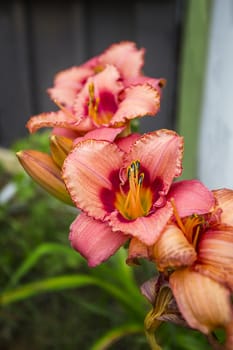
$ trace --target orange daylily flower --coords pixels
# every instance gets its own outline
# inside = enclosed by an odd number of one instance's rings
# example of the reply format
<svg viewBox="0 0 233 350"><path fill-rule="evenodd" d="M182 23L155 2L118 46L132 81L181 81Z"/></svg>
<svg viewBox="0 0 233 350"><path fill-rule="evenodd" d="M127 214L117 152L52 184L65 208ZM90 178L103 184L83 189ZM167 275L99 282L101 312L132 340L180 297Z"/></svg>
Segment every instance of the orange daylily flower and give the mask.
<svg viewBox="0 0 233 350"><path fill-rule="evenodd" d="M232 338L233 312L232 303L230 297L233 290L233 222L232 214L233 212L233 190L227 189L221 189L213 191L216 201L216 206L212 211L204 215L198 215L194 213L184 218L180 218L178 211L175 205L175 199L173 202L175 220L169 223L158 241L153 248L152 256L157 265L158 269L169 277L169 283L179 308L184 318L190 327L197 329L207 335L219 327L225 328L227 337L225 349L233 349L233 343Z"/></svg>

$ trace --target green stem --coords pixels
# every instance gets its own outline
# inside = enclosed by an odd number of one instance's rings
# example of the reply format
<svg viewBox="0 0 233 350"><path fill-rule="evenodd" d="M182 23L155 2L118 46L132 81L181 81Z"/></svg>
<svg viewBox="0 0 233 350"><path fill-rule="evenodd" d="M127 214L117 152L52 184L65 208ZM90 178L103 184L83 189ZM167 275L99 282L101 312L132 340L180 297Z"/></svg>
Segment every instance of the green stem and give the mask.
<svg viewBox="0 0 233 350"><path fill-rule="evenodd" d="M150 346L151 350L162 350L162 348L158 345L156 341L154 332L151 332L147 331L145 332L148 343Z"/></svg>

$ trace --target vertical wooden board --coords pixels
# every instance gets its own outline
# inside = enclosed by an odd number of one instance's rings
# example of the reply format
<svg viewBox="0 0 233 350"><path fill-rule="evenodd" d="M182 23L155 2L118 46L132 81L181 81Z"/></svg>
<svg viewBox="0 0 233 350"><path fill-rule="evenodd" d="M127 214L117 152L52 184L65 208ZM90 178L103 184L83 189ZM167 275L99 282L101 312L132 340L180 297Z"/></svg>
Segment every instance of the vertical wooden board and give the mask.
<svg viewBox="0 0 233 350"><path fill-rule="evenodd" d="M1 49L0 80L0 145L8 148L14 140L27 134L25 126L28 116L31 112L30 97L30 93L28 63L27 40L26 41L25 14L22 1L12 1L8 2L0 3L0 45Z"/></svg>
<svg viewBox="0 0 233 350"><path fill-rule="evenodd" d="M82 7L77 4L74 6L74 2L68 1L58 1L55 6L53 1L44 2L36 1L30 3L30 7L29 11L31 24L30 25L32 48L33 55L32 59L34 79L34 83L33 87L35 94L35 113L39 113L50 110L56 110L56 107L47 94L47 88L52 87L55 74L60 71L75 65L82 63L83 55L81 54L83 38L82 24L77 22L81 19L79 11L82 11Z"/></svg>
<svg viewBox="0 0 233 350"><path fill-rule="evenodd" d="M180 31L179 29L182 24L181 1L168 0L164 1L138 1L136 8L136 25L135 23L137 43L146 48L145 63L145 74L157 78L161 77L166 79L167 83L163 91L160 112L155 117L146 117L141 122L141 131L145 132L160 128L175 128L176 104L177 74L178 58L177 50L180 38Z"/></svg>
<svg viewBox="0 0 233 350"><path fill-rule="evenodd" d="M100 53L113 43L118 42L124 40L134 40L135 31L134 24L134 3L124 4L124 6L116 0L115 2L109 1L88 1L85 3L86 9L86 31L88 46L88 53L89 57Z"/></svg>

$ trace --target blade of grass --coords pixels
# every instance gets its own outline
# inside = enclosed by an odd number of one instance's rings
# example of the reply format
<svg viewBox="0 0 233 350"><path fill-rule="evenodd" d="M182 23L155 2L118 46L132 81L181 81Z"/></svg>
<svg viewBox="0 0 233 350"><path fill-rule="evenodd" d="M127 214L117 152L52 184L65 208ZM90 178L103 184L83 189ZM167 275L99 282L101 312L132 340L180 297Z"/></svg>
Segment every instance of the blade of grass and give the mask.
<svg viewBox="0 0 233 350"><path fill-rule="evenodd" d="M90 350L105 350L109 348L112 344L118 341L122 338L128 335L138 333L144 333L143 323L139 324L135 323L137 324L127 324L117 328L112 329L106 333L94 343Z"/></svg>
<svg viewBox="0 0 233 350"><path fill-rule="evenodd" d="M68 256L69 256L77 260L77 264L81 263L83 260L80 256L80 255L75 252L70 248L58 243L46 243L42 244L33 251L22 263L19 267L12 275L6 287L6 289L12 288L18 284L21 278L29 272L29 270L33 268L41 257L48 254L62 254Z"/></svg>
<svg viewBox="0 0 233 350"><path fill-rule="evenodd" d="M12 290L8 290L4 292L0 295L0 305L4 306L5 305L29 298L38 294L67 289L72 288L77 288L92 285L96 286L103 289L115 298L128 309L129 312L133 313L134 317L136 317L140 320L144 318L144 310L142 304L136 303L123 289L122 291L122 286L118 287L109 282L100 279L95 277L83 274L76 275L65 275L46 279L39 281L26 284L18 287Z"/></svg>

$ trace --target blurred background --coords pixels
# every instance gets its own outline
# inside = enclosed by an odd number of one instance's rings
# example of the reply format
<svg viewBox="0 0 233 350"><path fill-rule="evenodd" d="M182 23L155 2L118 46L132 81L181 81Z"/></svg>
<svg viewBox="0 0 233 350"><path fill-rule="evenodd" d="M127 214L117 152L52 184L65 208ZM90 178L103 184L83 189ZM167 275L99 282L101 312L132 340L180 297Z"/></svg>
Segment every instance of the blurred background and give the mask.
<svg viewBox="0 0 233 350"><path fill-rule="evenodd" d="M55 109L45 90L53 85L54 75L59 71L80 64L103 51L113 43L125 40L135 41L137 48L146 48L144 70L146 75L167 80L161 104L161 110L155 118L147 117L140 121L140 131L145 132L160 128L176 129L185 139L184 167L183 178L201 178L209 188L233 187L232 171L233 161L233 125L232 121L233 101L233 4L231 0L151 0L135 1L124 4L114 1L49 1L10 0L0 4L0 222L1 267L0 284L1 289L0 304L0 348L9 350L86 349L96 350L107 349L148 349L143 333L143 319L150 306L139 293L138 286L152 275L153 267L145 264L134 269L126 267L124 249L102 266L89 270L81 257L70 249L68 239L68 227L76 215L74 209L62 204L45 193L22 171L15 157L15 151L28 148L48 151L46 130L30 136L25 126L30 116ZM164 325L158 335L165 349L209 349L205 339L195 332L188 331L171 325Z"/></svg>

